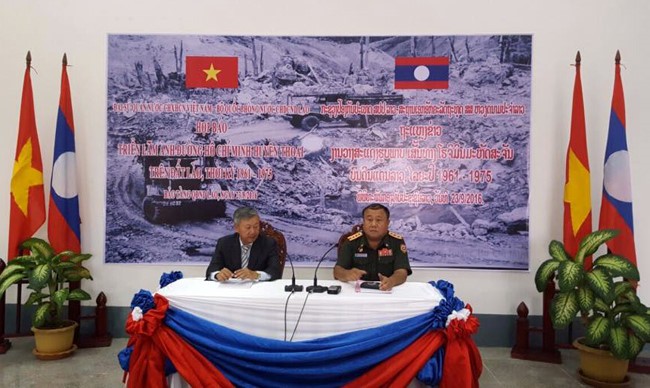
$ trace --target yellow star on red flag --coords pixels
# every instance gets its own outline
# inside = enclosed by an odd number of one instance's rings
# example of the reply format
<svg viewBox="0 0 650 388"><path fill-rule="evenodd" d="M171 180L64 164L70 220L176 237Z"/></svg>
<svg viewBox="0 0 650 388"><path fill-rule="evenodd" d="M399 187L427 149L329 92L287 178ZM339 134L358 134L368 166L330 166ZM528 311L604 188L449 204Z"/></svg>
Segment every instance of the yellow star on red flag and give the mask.
<svg viewBox="0 0 650 388"><path fill-rule="evenodd" d="M206 73L206 82L212 79L216 82L218 82L218 80L217 76L221 71L222 70L215 69L213 64L211 63L209 69L204 69L203 72Z"/></svg>
<svg viewBox="0 0 650 388"><path fill-rule="evenodd" d="M585 167L571 149L568 154L568 162L569 168L568 181L565 185L565 190L564 201L570 204L570 211L572 228L574 237L578 235L578 231L580 227L586 220L591 210L591 194L589 190L590 184L590 171Z"/></svg>
<svg viewBox="0 0 650 388"><path fill-rule="evenodd" d="M29 189L34 186L43 185L43 176L42 172L32 167L32 160L33 152L31 139L29 139L22 148L14 165L11 183L11 192L18 207L26 218L28 214L29 196Z"/></svg>

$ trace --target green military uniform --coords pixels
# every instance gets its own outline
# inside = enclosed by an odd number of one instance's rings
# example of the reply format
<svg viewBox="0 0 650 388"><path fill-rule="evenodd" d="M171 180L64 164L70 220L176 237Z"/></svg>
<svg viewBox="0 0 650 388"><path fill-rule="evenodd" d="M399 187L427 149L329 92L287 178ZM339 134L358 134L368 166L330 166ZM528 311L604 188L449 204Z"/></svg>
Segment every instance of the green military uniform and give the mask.
<svg viewBox="0 0 650 388"><path fill-rule="evenodd" d="M337 265L345 269L357 268L366 271L366 275L362 276L362 280L371 281L379 281L379 273L385 276L390 277L398 269L405 269L409 276L412 272L408 260L407 249L403 238L398 234L389 231L382 239L376 250L372 249L369 245L365 236L362 231L348 237L341 247L337 261Z"/></svg>

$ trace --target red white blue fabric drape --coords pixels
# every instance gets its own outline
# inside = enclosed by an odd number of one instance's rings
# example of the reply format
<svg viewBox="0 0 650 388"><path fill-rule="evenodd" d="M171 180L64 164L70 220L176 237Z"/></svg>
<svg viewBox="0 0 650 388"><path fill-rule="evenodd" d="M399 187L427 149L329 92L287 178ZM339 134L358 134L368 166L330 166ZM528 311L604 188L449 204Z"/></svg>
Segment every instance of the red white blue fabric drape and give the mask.
<svg viewBox="0 0 650 388"><path fill-rule="evenodd" d="M167 300L162 295L155 295L152 302L142 303L127 320L126 328L131 337L127 346L128 352L121 352L123 367L128 366L128 387L166 387L165 359L169 360L177 372L193 387L276 387L326 387L405 386L417 376L428 384L438 384L442 387L477 387L482 368L481 356L470 336L478 330L478 321L471 313L471 307L453 296L453 286L444 281L446 299L431 312L379 327L309 341L287 342L253 336L213 323L181 310L170 308Z"/></svg>

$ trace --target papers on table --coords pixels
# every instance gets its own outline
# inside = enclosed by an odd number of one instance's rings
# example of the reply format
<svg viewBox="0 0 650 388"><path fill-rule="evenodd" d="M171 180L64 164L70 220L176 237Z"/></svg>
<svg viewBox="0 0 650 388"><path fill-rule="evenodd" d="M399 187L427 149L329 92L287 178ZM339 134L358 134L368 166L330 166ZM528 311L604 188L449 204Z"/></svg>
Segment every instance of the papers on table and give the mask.
<svg viewBox="0 0 650 388"><path fill-rule="evenodd" d="M256 281L248 279L231 278L227 280L222 282L218 282L218 283L220 287L231 288L250 288Z"/></svg>
<svg viewBox="0 0 650 388"><path fill-rule="evenodd" d="M392 292L392 290L385 291L377 289L363 288L359 288L359 291L357 292L364 293L385 294L391 294Z"/></svg>

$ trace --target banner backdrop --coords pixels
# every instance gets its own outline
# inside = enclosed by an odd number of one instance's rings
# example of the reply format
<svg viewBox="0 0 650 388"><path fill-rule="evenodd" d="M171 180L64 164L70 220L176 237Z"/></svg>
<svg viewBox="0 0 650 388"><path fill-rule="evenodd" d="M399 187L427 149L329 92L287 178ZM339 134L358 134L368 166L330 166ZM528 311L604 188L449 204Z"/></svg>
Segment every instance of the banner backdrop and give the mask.
<svg viewBox="0 0 650 388"><path fill-rule="evenodd" d="M347 37L314 37L147 35L110 35L108 39L107 164L107 228L105 261L109 263L208 263L218 238L233 231L231 213L242 204L252 206L287 239L288 252L296 265L311 266L346 232L361 221L361 208L376 201L391 208L391 230L405 237L412 266L502 269L528 269L529 146L532 42L531 35ZM336 261L333 252L324 265Z"/></svg>

